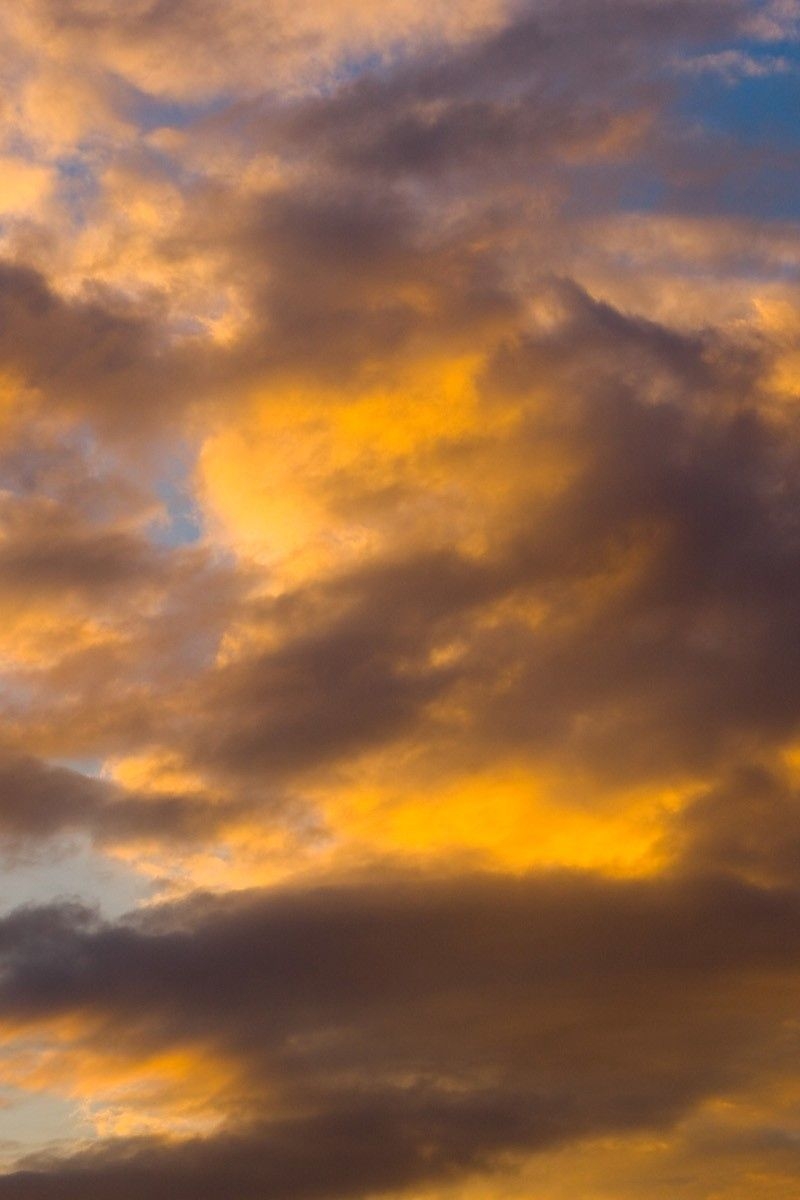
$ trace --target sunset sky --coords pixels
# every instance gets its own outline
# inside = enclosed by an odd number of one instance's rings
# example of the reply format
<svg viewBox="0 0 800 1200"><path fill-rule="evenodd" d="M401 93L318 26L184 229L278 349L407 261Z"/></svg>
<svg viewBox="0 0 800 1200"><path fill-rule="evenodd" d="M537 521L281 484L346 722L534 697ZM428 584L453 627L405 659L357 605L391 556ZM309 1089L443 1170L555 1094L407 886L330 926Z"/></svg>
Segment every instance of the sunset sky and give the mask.
<svg viewBox="0 0 800 1200"><path fill-rule="evenodd" d="M798 1200L800 1171L800 0L4 0L0 23L0 1200Z"/></svg>

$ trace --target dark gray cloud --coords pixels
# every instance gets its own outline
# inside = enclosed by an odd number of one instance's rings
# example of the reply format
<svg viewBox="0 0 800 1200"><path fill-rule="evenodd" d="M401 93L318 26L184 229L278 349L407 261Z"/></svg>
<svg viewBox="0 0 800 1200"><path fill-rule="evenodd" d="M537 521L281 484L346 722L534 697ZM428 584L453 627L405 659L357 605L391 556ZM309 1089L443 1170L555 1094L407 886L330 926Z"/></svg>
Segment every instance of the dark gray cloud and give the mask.
<svg viewBox="0 0 800 1200"><path fill-rule="evenodd" d="M457 48L427 48L395 65L380 63L310 97L265 97L227 106L193 125L187 153L208 156L234 143L246 157L273 156L285 175L261 197L231 186L225 173L187 186L188 218L163 241L163 254L180 262L214 246L219 279L243 288L250 319L230 364L252 381L288 374L348 387L379 363L389 369L425 349L490 345L495 330L523 322L532 275L602 261L605 273L636 286L639 275L625 253L607 253L596 232L584 233L583 222L592 217L653 210L650 192L663 195L665 213L760 212L758 179L797 174L791 150L752 145L696 124L690 130L672 108L687 80L674 72L674 60L736 36L752 9L748 4L617 3L522 6L506 24ZM736 246L737 269L752 271L748 240ZM750 204L732 201L750 187Z"/></svg>
<svg viewBox="0 0 800 1200"><path fill-rule="evenodd" d="M75 770L46 763L6 749L0 756L0 854L9 862L47 856L53 853L54 844L78 833L88 834L98 844L136 840L188 844L212 836L224 821L233 819L237 814L236 805L215 803L214 798L198 794L137 794L103 779L85 775Z"/></svg>
<svg viewBox="0 0 800 1200"><path fill-rule="evenodd" d="M798 879L800 870L800 800L795 784L783 773L756 763L744 766L697 795L679 814L666 837L688 870L701 863L704 868L734 872L744 877L773 885L791 885Z"/></svg>
<svg viewBox="0 0 800 1200"><path fill-rule="evenodd" d="M8 1018L35 1020L66 1013L91 1015L89 1036L134 1054L204 1041L240 1067L240 1083L229 1099L236 1121L229 1131L171 1146L147 1139L111 1141L69 1158L42 1159L0 1181L0 1195L38 1197L134 1193L145 1184L157 1195L221 1197L232 1182L244 1197L269 1192L281 1196L362 1194L451 1178L542 1147L601 1132L664 1126L711 1092L743 1082L773 1060L796 995L800 907L794 891L763 891L722 876L619 884L576 875L535 878L471 877L444 882L389 876L381 883L191 900L111 927L76 907L18 911L0 923L0 1008ZM262 1109L267 1097L287 1115L267 1120Z"/></svg>
<svg viewBox="0 0 800 1200"><path fill-rule="evenodd" d="M179 413L200 394L202 380L214 371L206 348L198 343L182 346L171 343L166 311L158 295L151 293L138 303L105 287L87 286L85 295L67 299L50 286L41 273L22 264L6 261L0 264L0 366L13 378L43 394L47 403L63 416L89 420L119 447L121 438L133 451L139 441L152 440L155 422L162 434L175 433Z"/></svg>
<svg viewBox="0 0 800 1200"><path fill-rule="evenodd" d="M46 443L28 455L25 438L21 447L10 441L0 459L0 596L6 622L2 668L4 739L17 752L76 759L128 749L164 726L182 688L213 660L226 626L240 606L250 580L246 569L239 571L206 546L174 545L159 537L162 508L143 482L139 487L123 474L97 473L91 453L52 453Z"/></svg>
<svg viewBox="0 0 800 1200"><path fill-rule="evenodd" d="M457 49L430 48L395 66L363 71L327 94L276 105L274 96L233 107L204 121L200 131L221 125L231 135L284 151L294 159L311 149L316 159L353 171L363 187L365 171L390 179L420 178L429 182L453 175L460 181L480 170L495 188L505 181L535 180L536 174L573 156L592 155L619 118L663 104L674 90L667 80L670 57L730 35L748 9L746 4L710 3L700 8L680 1L651 4L613 2L519 5L511 20ZM651 58L643 60L642 46L650 46Z"/></svg>

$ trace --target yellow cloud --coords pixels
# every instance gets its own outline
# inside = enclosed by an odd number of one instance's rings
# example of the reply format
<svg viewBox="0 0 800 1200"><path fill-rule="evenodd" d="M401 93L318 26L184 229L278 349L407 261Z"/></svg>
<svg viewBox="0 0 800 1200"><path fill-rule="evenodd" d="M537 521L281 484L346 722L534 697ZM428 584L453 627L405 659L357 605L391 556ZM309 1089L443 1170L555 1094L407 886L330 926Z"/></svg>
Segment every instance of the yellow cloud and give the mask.
<svg viewBox="0 0 800 1200"><path fill-rule="evenodd" d="M542 499L559 491L575 468L576 450L553 446L545 437L538 451L518 452L514 442L524 413L515 403L487 405L479 397L476 380L484 355L413 362L383 385L365 383L353 391L308 393L296 388L270 390L255 398L235 425L228 423L210 434L202 447L197 484L211 533L240 556L271 567L273 586L285 586L347 568L387 549L394 556L444 546L478 557L486 553L506 514L514 514L521 496Z"/></svg>
<svg viewBox="0 0 800 1200"><path fill-rule="evenodd" d="M474 389L474 374L480 361L472 358L433 363L410 369L391 386L366 386L353 396L333 392L309 395L295 389L263 394L235 426L227 424L207 438L200 459L199 486L216 533L239 554L273 566L280 564L284 577L295 580L347 565L369 554L391 538L397 550L423 539L455 537L453 504L462 490L464 505L474 508L481 481L471 480L469 489L435 460L437 450L485 432Z"/></svg>
<svg viewBox="0 0 800 1200"><path fill-rule="evenodd" d="M668 861L662 837L667 823L689 789L617 796L614 803L580 804L581 797L592 798L592 781L538 776L521 767L474 773L431 788L390 785L391 772L385 763L385 777L379 781L353 768L335 790L319 792L316 799L344 853L381 854L459 866L471 858L477 864L513 871L558 868L594 870L618 877L645 875L662 869Z"/></svg>
<svg viewBox="0 0 800 1200"><path fill-rule="evenodd" d="M135 1046L103 1043L92 1023L77 1017L68 1022L49 1023L37 1032L36 1040L30 1038L5 1046L0 1063L4 1083L29 1093L48 1093L73 1102L84 1121L92 1125L97 1136L131 1136L153 1134L168 1138L210 1133L225 1116L227 1098L240 1080L235 1067L196 1042L152 1053Z"/></svg>
<svg viewBox="0 0 800 1200"><path fill-rule="evenodd" d="M51 194L54 181L54 172L46 166L15 157L3 156L0 160L0 215L34 217Z"/></svg>

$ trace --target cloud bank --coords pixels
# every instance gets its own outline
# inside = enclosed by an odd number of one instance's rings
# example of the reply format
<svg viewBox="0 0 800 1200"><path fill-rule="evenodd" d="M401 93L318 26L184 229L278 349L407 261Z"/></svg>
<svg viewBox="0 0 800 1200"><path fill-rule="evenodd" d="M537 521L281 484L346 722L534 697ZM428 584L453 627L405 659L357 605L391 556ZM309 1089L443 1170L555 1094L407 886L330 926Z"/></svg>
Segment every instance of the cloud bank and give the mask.
<svg viewBox="0 0 800 1200"><path fill-rule="evenodd" d="M772 1200L797 1193L800 706L800 454L795 415L800 374L796 101L800 10L785 0L604 0L600 2L300 3L38 0L2 15L0 131L0 849L8 892L0 918L0 1197L12 1200L265 1200L522 1196L545 1200Z"/></svg>

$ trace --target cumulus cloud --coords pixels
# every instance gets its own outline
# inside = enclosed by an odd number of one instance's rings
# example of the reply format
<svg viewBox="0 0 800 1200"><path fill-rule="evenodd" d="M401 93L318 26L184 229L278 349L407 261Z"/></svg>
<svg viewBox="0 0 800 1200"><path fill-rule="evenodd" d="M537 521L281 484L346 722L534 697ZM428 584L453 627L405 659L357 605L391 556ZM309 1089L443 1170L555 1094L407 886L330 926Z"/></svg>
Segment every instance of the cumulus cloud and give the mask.
<svg viewBox="0 0 800 1200"><path fill-rule="evenodd" d="M796 1027L798 923L798 440L797 143L781 120L758 137L743 101L773 108L794 75L794 6L737 0L439 4L140 2L37 0L3 16L0 239L0 853L6 867L49 864L77 841L98 861L149 882L141 908L113 922L77 899L0 914L0 1078L11 1104L66 1104L82 1115L58 1146L41 1138L0 1176L8 1200L313 1197L502 1193L703 1199L713 1188L748 1200L796 1194Z"/></svg>

